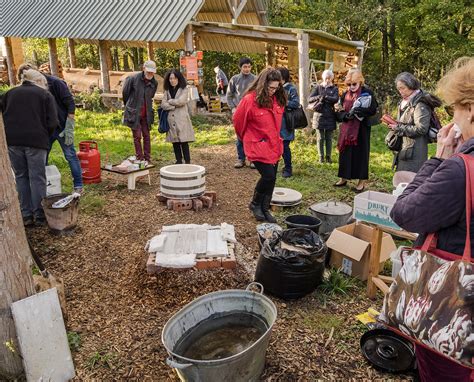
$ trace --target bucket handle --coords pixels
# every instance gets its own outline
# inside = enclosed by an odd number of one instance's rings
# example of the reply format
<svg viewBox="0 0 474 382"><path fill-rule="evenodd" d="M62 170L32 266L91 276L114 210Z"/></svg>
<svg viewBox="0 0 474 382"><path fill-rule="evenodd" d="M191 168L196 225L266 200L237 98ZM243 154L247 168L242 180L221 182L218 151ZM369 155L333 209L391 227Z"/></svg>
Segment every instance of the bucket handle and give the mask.
<svg viewBox="0 0 474 382"><path fill-rule="evenodd" d="M194 365L192 363L182 364L176 361L169 357L166 360L167 365L173 368L181 370L184 369L185 369L190 367Z"/></svg>
<svg viewBox="0 0 474 382"><path fill-rule="evenodd" d="M247 291L249 291L254 287L258 289L257 292L258 293L263 294L264 288L262 284L257 282L250 282L246 288Z"/></svg>
<svg viewBox="0 0 474 382"><path fill-rule="evenodd" d="M335 207L336 205L337 207L337 201L334 199L329 199L326 203L327 208L329 206L329 202L333 202Z"/></svg>

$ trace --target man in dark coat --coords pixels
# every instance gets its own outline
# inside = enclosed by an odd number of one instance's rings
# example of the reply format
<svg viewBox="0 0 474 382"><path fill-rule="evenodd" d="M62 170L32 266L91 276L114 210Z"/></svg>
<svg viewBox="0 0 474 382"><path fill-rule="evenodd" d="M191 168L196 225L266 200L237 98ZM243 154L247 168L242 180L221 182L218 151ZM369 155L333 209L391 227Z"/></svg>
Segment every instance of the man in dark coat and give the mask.
<svg viewBox="0 0 474 382"><path fill-rule="evenodd" d="M11 89L5 94L2 100L2 110L9 156L15 175L17 189L19 196L22 215L25 226L31 226L35 221L37 225L44 225L46 221L41 203L42 199L46 196L46 178L45 167L50 138L58 124L57 114L54 97L47 91L47 81L41 73L31 69L24 71L22 85Z"/></svg>
<svg viewBox="0 0 474 382"><path fill-rule="evenodd" d="M156 73L156 64L152 61L146 61L143 66L143 71L127 78L124 84L122 94L125 107L123 118L123 124L131 128L133 134L136 157L139 161L145 159L150 163L151 157L150 130L154 120L153 99L157 89L157 82L153 75ZM143 135L143 150L141 141Z"/></svg>
<svg viewBox="0 0 474 382"><path fill-rule="evenodd" d="M48 89L55 99L58 116L58 125L50 139L48 151L48 156L55 141L58 141L65 157L69 165L73 179L73 183L74 191L81 193L83 188L82 172L80 164L74 145L75 113L75 105L74 98L66 82L54 76L43 73L47 81ZM20 80L24 70L37 68L30 64L22 64L18 69L18 79Z"/></svg>

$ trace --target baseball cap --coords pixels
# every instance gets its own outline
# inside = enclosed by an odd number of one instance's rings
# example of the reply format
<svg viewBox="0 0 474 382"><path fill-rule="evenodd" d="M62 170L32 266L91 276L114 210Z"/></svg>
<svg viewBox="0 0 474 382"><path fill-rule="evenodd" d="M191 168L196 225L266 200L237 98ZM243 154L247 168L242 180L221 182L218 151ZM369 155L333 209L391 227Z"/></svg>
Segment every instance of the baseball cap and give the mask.
<svg viewBox="0 0 474 382"><path fill-rule="evenodd" d="M144 62L143 69L144 67L144 71L155 73L156 73L156 63L154 61L150 60Z"/></svg>

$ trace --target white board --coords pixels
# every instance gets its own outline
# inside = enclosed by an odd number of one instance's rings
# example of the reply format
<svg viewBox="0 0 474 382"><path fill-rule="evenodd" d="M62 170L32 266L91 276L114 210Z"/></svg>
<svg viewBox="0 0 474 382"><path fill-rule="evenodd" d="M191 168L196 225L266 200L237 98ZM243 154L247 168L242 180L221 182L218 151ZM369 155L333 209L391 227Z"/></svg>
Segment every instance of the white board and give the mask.
<svg viewBox="0 0 474 382"><path fill-rule="evenodd" d="M75 375L74 367L69 346L56 288L53 288L13 303L11 307L16 330L26 375L28 381L53 381L57 382L71 380Z"/></svg>

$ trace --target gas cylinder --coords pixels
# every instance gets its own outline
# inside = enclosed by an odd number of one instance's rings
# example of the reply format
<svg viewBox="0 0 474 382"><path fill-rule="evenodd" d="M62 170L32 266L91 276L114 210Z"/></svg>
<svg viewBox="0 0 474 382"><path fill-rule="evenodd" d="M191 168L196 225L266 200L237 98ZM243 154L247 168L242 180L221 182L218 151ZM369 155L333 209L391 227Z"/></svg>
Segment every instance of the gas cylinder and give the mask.
<svg viewBox="0 0 474 382"><path fill-rule="evenodd" d="M77 155L79 159L82 171L83 182L86 184L97 183L101 183L101 177L100 154L98 148L97 142L93 141L83 141L79 143L79 151Z"/></svg>

